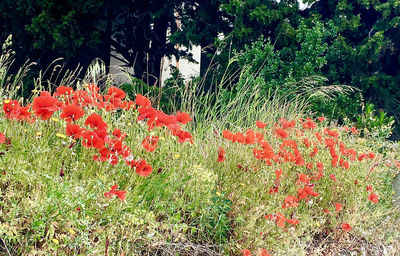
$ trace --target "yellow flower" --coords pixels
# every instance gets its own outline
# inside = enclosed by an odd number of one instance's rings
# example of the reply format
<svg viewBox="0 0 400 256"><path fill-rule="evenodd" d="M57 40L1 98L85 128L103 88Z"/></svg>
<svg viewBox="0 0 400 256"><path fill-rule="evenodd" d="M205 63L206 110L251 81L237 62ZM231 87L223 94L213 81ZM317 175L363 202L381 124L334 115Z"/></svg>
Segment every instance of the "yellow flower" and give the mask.
<svg viewBox="0 0 400 256"><path fill-rule="evenodd" d="M41 136L42 134L42 132L37 132L36 134L37 136Z"/></svg>
<svg viewBox="0 0 400 256"><path fill-rule="evenodd" d="M24 132L27 132L27 129L23 129Z"/></svg>
<svg viewBox="0 0 400 256"><path fill-rule="evenodd" d="M320 223L318 221L316 224L317 227L320 227Z"/></svg>
<svg viewBox="0 0 400 256"><path fill-rule="evenodd" d="M4 103L7 104L11 102L8 98L7 100L4 100Z"/></svg>
<svg viewBox="0 0 400 256"><path fill-rule="evenodd" d="M365 143L366 141L366 139L362 138L357 138L357 142L360 143Z"/></svg>
<svg viewBox="0 0 400 256"><path fill-rule="evenodd" d="M160 136L159 139L159 140L164 141L165 139L165 138Z"/></svg>
<svg viewBox="0 0 400 256"><path fill-rule="evenodd" d="M64 139L66 138L66 135L60 133L56 133L56 136Z"/></svg>
<svg viewBox="0 0 400 256"><path fill-rule="evenodd" d="M217 196L221 196L221 193L217 191L216 194Z"/></svg>
<svg viewBox="0 0 400 256"><path fill-rule="evenodd" d="M59 243L60 242L56 239L51 239L54 243L58 245Z"/></svg>
<svg viewBox="0 0 400 256"><path fill-rule="evenodd" d="M56 121L54 122L59 122L59 119L52 117L51 120Z"/></svg>
<svg viewBox="0 0 400 256"><path fill-rule="evenodd" d="M70 234L75 235L77 233L71 228L70 227L69 232Z"/></svg>
<svg viewBox="0 0 400 256"><path fill-rule="evenodd" d="M175 159L179 159L180 158L180 154L175 154L174 157Z"/></svg>
<svg viewBox="0 0 400 256"><path fill-rule="evenodd" d="M31 91L33 92L34 93L38 92L39 91L35 89Z"/></svg>

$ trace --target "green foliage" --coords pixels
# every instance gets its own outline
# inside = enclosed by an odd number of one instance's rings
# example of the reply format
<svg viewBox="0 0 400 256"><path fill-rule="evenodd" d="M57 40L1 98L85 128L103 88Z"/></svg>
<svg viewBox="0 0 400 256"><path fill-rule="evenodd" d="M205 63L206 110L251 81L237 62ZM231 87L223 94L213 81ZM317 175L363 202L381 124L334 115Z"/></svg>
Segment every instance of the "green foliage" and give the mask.
<svg viewBox="0 0 400 256"><path fill-rule="evenodd" d="M331 37L335 32L318 21L313 24L309 25L304 20L295 31L296 36L296 40L290 45L281 49L277 50L272 42L263 38L256 42L250 45L246 45L244 50L238 56L239 67L251 66L248 71L253 75L262 77L270 87L275 88L289 82L295 82L302 78L317 75L321 75L321 70L326 64L326 59L325 55L328 49L326 41L328 37Z"/></svg>
<svg viewBox="0 0 400 256"><path fill-rule="evenodd" d="M74 141L72 137L60 136L65 130L65 121L53 118L47 121L20 122L7 119L4 114L0 114L0 131L11 139L12 147L0 155L0 205L2 212L0 219L1 253L5 254L5 247L14 254L103 255L107 247L110 254L119 255L123 252L141 255L165 254L172 253L190 255L201 252L207 255L220 254L239 255L242 248L254 250L265 248L277 255L311 254L309 240L324 231L329 230L329 242L314 246L317 251L328 245L339 246L343 232L340 228L341 221L349 221L353 227L351 234L370 243L386 243L397 247L399 237L398 228L391 223L399 221L400 213L392 208L391 176L397 171L394 165L390 167L384 163L398 158L394 143L378 141L374 138L360 138L350 133L341 131L338 139L358 152L368 152L386 144L385 155L377 154L375 160L353 161L349 170L331 166L329 150L322 146L317 159L312 159L298 132L304 128L298 121L304 114L305 101L289 100L271 89L268 99L261 93L263 81L259 76L260 82L242 83L234 94L229 94L226 88L219 87L215 94L204 94L200 97L189 96L198 93L195 86L187 85L177 110L184 106L195 121L189 128L194 137L194 144L182 144L163 129L158 127L151 131L136 122L138 115L136 110L108 111L87 107L88 112L98 112L111 129L118 128L127 133L125 141L130 147L134 156L142 157L152 164L154 172L146 178L136 175L131 168L120 162L114 166L106 162L93 161L93 149L84 148L79 141L70 147ZM302 220L296 228L287 232L265 219L264 215L281 212L290 217L293 209L282 209L282 202L287 194L296 194L298 186L294 184L300 168L311 175L315 171L287 162L273 163L280 166L267 166L265 162L254 159L253 146L228 142L220 133L227 128L235 132L243 132L249 128L264 134L275 152L283 141L274 134L275 122L282 117L297 121L295 130L288 130L290 138L296 141L307 162L320 161L325 162L324 175L315 187L321 195L313 200L301 202L293 217ZM103 194L114 184L127 191L126 201L122 202L117 198L106 199ZM303 135L317 143L314 134L317 130L321 135L326 128L340 132L340 127L326 126L327 122L319 122L314 130L305 130ZM151 153L144 150L140 144L145 136L156 136L160 137L156 151ZM274 184L276 167L284 169L279 194L271 195L267 190ZM138 89L137 93L151 94L154 87L148 87L143 81L133 79L132 83L125 86ZM88 81L97 81L103 69L100 63L96 63L87 71ZM379 197L379 204L368 203L366 186L372 184ZM217 162L217 147L226 149L225 162ZM345 208L339 213L334 212L334 202L342 202ZM255 128L255 119L268 123L264 129ZM338 183L331 180L327 174L335 174ZM380 166L372 172L365 172L374 167L376 162ZM81 82L76 81L77 89L84 89ZM331 214L322 213L325 208L332 209ZM129 98L134 100L134 91L129 91ZM181 77L176 74L177 85ZM356 178L359 182L357 186L353 185ZM170 80L167 87L173 86ZM5 144L0 149L5 151Z"/></svg>
<svg viewBox="0 0 400 256"><path fill-rule="evenodd" d="M394 128L393 126L395 121L393 117L388 115L381 109L377 115L374 104L366 104L365 108L362 115L357 117L357 126L362 129L365 136L370 137L384 139L382 140L389 138L392 134Z"/></svg>
<svg viewBox="0 0 400 256"><path fill-rule="evenodd" d="M325 25L321 22L317 21L303 20L294 32L296 36L296 41L280 49L276 49L276 47L270 40L266 40L262 38L256 42L245 46L243 51L238 52L234 52L233 61L240 73L236 78L237 82L225 92L231 96L223 96L227 99L231 98L245 87L256 88L260 88L259 93L267 99L274 93L287 100L299 99L308 101L311 110L320 114L334 118L348 116L357 110L356 106L359 106L356 101L351 101L348 93L354 91L352 87L340 85L327 85L325 78L321 77L323 70L327 63L326 55L329 50L328 40L337 34L332 23ZM349 106L349 102L354 103Z"/></svg>
<svg viewBox="0 0 400 256"><path fill-rule="evenodd" d="M80 0L55 2L34 0L18 1L5 0L0 8L1 40L12 34L16 40L13 50L17 49L16 67L21 67L28 57L39 64L39 69L45 69L55 58L64 57L68 69L74 68L79 63L85 67L96 57L101 57L109 67L111 47L121 55L126 66L134 66L134 76L149 85L159 86L160 59L164 56L191 57L187 50L179 50L175 46L180 45L190 49L195 45L202 46L201 63L201 76L205 75L206 82L202 83L201 90L214 92L222 82L222 87L234 89L241 73L245 79L251 76L255 77L258 83L265 79L264 89L281 87L284 94L289 86L281 86L287 83L302 87L300 81L305 77L323 76L327 79L327 84L353 86L361 92L362 97L398 120L399 106L400 96L398 86L400 82L399 67L400 63L399 6L396 0L384 1L306 1L311 7L299 11L299 2L290 0L286 1L258 0L245 1L229 0L200 0L186 1L176 0L160 1L156 0L140 1L84 1ZM336 94L337 101L319 100L313 104L318 112L323 110L325 115L355 117L354 111L344 106L354 105L361 98ZM232 55L242 55L235 64L231 63ZM32 89L28 85L22 88L25 92ZM18 71L13 68L10 72L14 74ZM252 56L256 64L251 64ZM170 33L167 39L167 29Z"/></svg>
<svg viewBox="0 0 400 256"><path fill-rule="evenodd" d="M330 0L315 2L309 10L308 14L320 17L324 23L332 22L339 35L328 42L330 49L327 53L326 58L327 64L322 72L332 82L351 85L359 89L367 102L373 103L376 107L380 108L398 120L400 111L399 107L400 93L398 89L400 78L399 68L400 60L399 56L400 50L400 44L398 16L400 12L398 1L340 1Z"/></svg>

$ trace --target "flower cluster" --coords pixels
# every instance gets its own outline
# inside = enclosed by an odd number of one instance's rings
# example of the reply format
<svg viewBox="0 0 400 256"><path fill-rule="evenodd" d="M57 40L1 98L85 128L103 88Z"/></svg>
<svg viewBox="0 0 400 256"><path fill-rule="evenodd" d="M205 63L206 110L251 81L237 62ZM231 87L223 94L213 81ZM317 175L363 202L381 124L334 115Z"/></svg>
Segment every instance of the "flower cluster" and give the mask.
<svg viewBox="0 0 400 256"><path fill-rule="evenodd" d="M177 137L180 143L188 142L193 143L193 138L189 132L182 130L181 125L187 123L192 120L189 115L178 111L176 115L168 115L161 111L152 108L150 100L141 94L137 94L135 101L136 102L125 100L126 95L124 91L116 87L110 87L103 96L100 92L100 88L94 84L86 84L84 89L75 90L71 87L59 86L53 94L47 91L41 91L39 95L33 98L33 103L22 107L17 100L7 99L4 101L3 110L7 119L19 121L26 121L32 123L40 120L44 121L54 118L55 113L59 113L59 118L66 121L65 133L76 141L70 147L74 146L77 140L81 143L83 147L95 149L96 152L93 157L94 161L107 162L115 166L122 159L129 167L134 168L137 174L145 177L151 174L153 169L144 159L138 158L133 155L131 149L123 142L127 135L119 129L110 130L107 123L103 119L101 115L95 113L96 110L115 111L134 110L138 106L137 110L139 114L137 121L147 120L148 129L151 130L155 127L165 127L169 130L171 134ZM145 137L142 144L146 151L153 152L156 148L159 137ZM114 187L107 196L114 194L122 199L126 196L121 194ZM67 136L57 132L57 136L64 138ZM0 134L0 142L4 140L2 134ZM83 122L79 121L84 118Z"/></svg>
<svg viewBox="0 0 400 256"><path fill-rule="evenodd" d="M349 147L340 139L342 132L338 129L332 129L321 127L318 123L323 123L326 118L320 117L315 121L309 118L290 121L282 118L268 130L267 124L260 121L256 122L257 129L247 129L244 133L225 130L222 133L223 138L233 143L239 143L251 148L254 158L267 166L275 169L275 179L268 194L279 194L282 177L288 178L291 173L295 172L297 179L293 180L297 193L286 194L281 205L283 210L293 209L292 213L287 216L279 211L264 215L265 219L275 222L277 226L285 230L294 229L301 223L301 219L293 218L296 208L303 203L311 204L314 198L320 197L319 184L325 175L329 178L330 182L337 182L338 178L331 172L339 167L344 172L348 171L352 163L358 161L373 160L377 156L372 152L358 152L354 149ZM368 187L369 196L365 199L378 204L378 196L372 191L372 187ZM218 162L224 162L227 158L224 148L218 147ZM339 202L329 202L337 212L341 211L345 205ZM346 133L358 134L358 129L345 127L341 130ZM340 227L345 231L351 231L351 225L345 222ZM287 187L282 191L294 191ZM330 213L329 209L324 209L323 213ZM243 251L243 255L250 255L248 251ZM326 154L330 157L327 164ZM283 166L291 168L286 171Z"/></svg>

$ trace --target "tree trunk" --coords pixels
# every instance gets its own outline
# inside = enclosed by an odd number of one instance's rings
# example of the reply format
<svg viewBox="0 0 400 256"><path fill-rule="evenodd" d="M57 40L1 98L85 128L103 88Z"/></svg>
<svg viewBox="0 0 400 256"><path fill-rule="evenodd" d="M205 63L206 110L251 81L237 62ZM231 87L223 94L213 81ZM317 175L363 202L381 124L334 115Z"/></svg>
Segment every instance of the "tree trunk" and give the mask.
<svg viewBox="0 0 400 256"><path fill-rule="evenodd" d="M168 23L168 15L163 15L158 18L154 20L154 28L155 38L152 40L151 45L149 60L149 85L155 85L160 86L162 81L159 81L161 73L161 59L165 56L166 52L167 35Z"/></svg>
<svg viewBox="0 0 400 256"><path fill-rule="evenodd" d="M111 8L108 6L107 7L107 19L105 35L104 57L103 61L104 60L106 68L106 73L108 74L110 71L111 51L112 33L112 31L113 20Z"/></svg>
<svg viewBox="0 0 400 256"><path fill-rule="evenodd" d="M208 91L211 89L212 77L213 72L214 72L210 66L211 62L211 59L207 56L213 54L212 50L209 46L205 44L201 44L201 48L200 67L200 76L204 81L204 91Z"/></svg>

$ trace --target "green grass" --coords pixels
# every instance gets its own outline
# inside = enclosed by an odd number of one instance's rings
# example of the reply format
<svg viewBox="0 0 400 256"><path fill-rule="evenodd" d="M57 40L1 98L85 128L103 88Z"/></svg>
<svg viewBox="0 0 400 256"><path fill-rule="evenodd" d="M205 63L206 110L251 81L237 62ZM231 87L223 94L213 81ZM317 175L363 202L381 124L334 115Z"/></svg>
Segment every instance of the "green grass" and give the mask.
<svg viewBox="0 0 400 256"><path fill-rule="evenodd" d="M331 168L329 151L321 149L317 159L326 165L325 175L317 184L316 189L323 197L314 199L312 204L301 202L298 208L281 209L282 203L287 194L296 195L297 188L294 184L298 172L306 172L305 168L286 163L279 165L284 171L280 193L272 196L268 192L274 181L276 166L270 167L254 159L251 146L229 142L221 137L222 130L228 127L234 132L247 130L246 125L257 118L270 123L264 130L266 138L275 150L280 142L270 131L277 117L297 118L303 114L295 109L303 109L292 104L282 105L269 101L260 108L252 109L249 117L243 108L247 103L235 103L234 99L231 107L227 106L224 118L219 118L216 112L198 122L187 126L195 138L193 146L188 143L180 144L164 129L157 128L150 133L145 126L136 123L137 111L100 112L111 129L118 128L127 133L126 141L135 156L142 157L155 168L148 178L140 177L121 161L116 166L91 160L95 151L83 147L80 143L69 149L72 139L56 137L57 133L64 133L66 123L62 120L37 121L31 124L7 120L2 113L0 117L0 128L12 141L12 147L0 157L0 170L6 173L0 177L1 216L0 233L2 254L14 255L104 255L106 250L109 255L177 254L190 255L199 252L205 255L220 254L238 255L244 247L255 252L264 247L275 255L307 255L311 252L316 254L326 252L332 242L344 246L355 238L374 244L382 243L389 248L399 246L399 228L394 224L399 221L399 211L393 207L391 181L397 171L394 166L388 167L382 161L399 157L387 149L373 161L354 162L346 172L343 168ZM301 221L294 231L286 232L263 216L281 211L285 215L292 214ZM359 152L377 151L377 144L343 132L339 139ZM117 198L106 199L103 194L115 183L123 190L127 190L127 197L124 203ZM140 143L146 135L156 135L161 138L155 152L145 152ZM368 202L366 187L370 183L381 199L377 205ZM217 163L217 149L221 146L226 150L226 161ZM342 222L349 222L353 228L348 234L338 228ZM333 202L343 202L343 210L339 213L333 212ZM328 178L328 174L335 174L339 182L335 183ZM238 169L237 164L249 167L249 171ZM321 211L328 207L333 214L327 215ZM354 247L358 249L365 245L360 243ZM356 178L359 182L357 186L353 185ZM257 167L258 171L251 171L253 166ZM326 233L323 240L317 238ZM308 151L302 146L298 146L301 150ZM374 171L369 171L376 162ZM235 110L234 105L243 107ZM252 124L251 128L261 131ZM193 112L194 118L200 113ZM60 177L61 169L65 175ZM293 133L291 138L297 140Z"/></svg>
<svg viewBox="0 0 400 256"><path fill-rule="evenodd" d="M349 170L331 166L329 150L320 144L317 160L308 156L311 149L306 148L295 132L302 128L298 120L312 115L307 110L307 98L286 98L275 91L263 96L257 84L244 84L234 95L221 88L212 94L205 94L193 83L180 90L181 102L170 102L174 109L188 112L194 120L183 127L193 135L195 143L180 143L164 128L156 128L149 133L146 125L136 122L138 115L136 110L110 112L85 108L86 116L77 122L82 125L88 114L96 110L108 124L110 132L117 127L128 134L124 142L132 149L133 155L144 159L153 166L153 173L147 177L141 177L121 161L115 167L106 162L93 161L94 150L83 147L79 141L70 148L73 138L56 136L65 133L65 120L59 120L59 111L49 121L21 122L8 120L2 111L0 115L0 130L11 140L12 146L0 145L0 206L0 255L196 255L240 255L243 249L250 249L254 255L263 247L273 255L334 255L366 252L370 255L400 251L399 209L394 208L392 184L394 175L399 172L395 165L387 166L386 161L399 160L398 144L376 138L366 139L344 131L332 121L321 124L313 131L305 131L304 136L316 142L314 133L327 127L341 131L339 140L359 152L376 152L376 159L352 162ZM297 195L297 173L303 173L312 176L313 171L289 162L269 166L253 157L252 149L259 146L233 143L222 138L222 131L243 132L250 128L262 133L276 153L282 141L273 134L273 126L281 117L297 121L296 128L290 130L290 138L297 142L306 162L324 162L324 178L313 182L320 196L309 201L302 200L297 208L281 209L286 195ZM301 221L295 229L286 231L263 216L278 212ZM103 195L114 184L127 191L124 203L117 198L107 199ZM146 152L140 143L148 135L161 137L155 152ZM284 170L278 194L268 194L274 182L276 168ZM368 201L367 185L372 185L380 200L376 205ZM91 81L101 76L101 68L92 67L84 79ZM10 86L13 91L1 93L1 101L18 94L19 84ZM38 79L36 83L37 89L55 89L51 82ZM219 146L226 150L225 162L217 162ZM352 226L351 232L344 232L340 227L346 221ZM64 78L81 89L84 81ZM256 119L266 122L267 126L261 130L255 126ZM334 202L343 203L343 211L334 212ZM329 174L336 175L336 183L329 178ZM157 95L149 95L157 103ZM322 209L329 209L331 214L324 213ZM29 100L38 95L36 91ZM130 95L134 100L135 90Z"/></svg>

